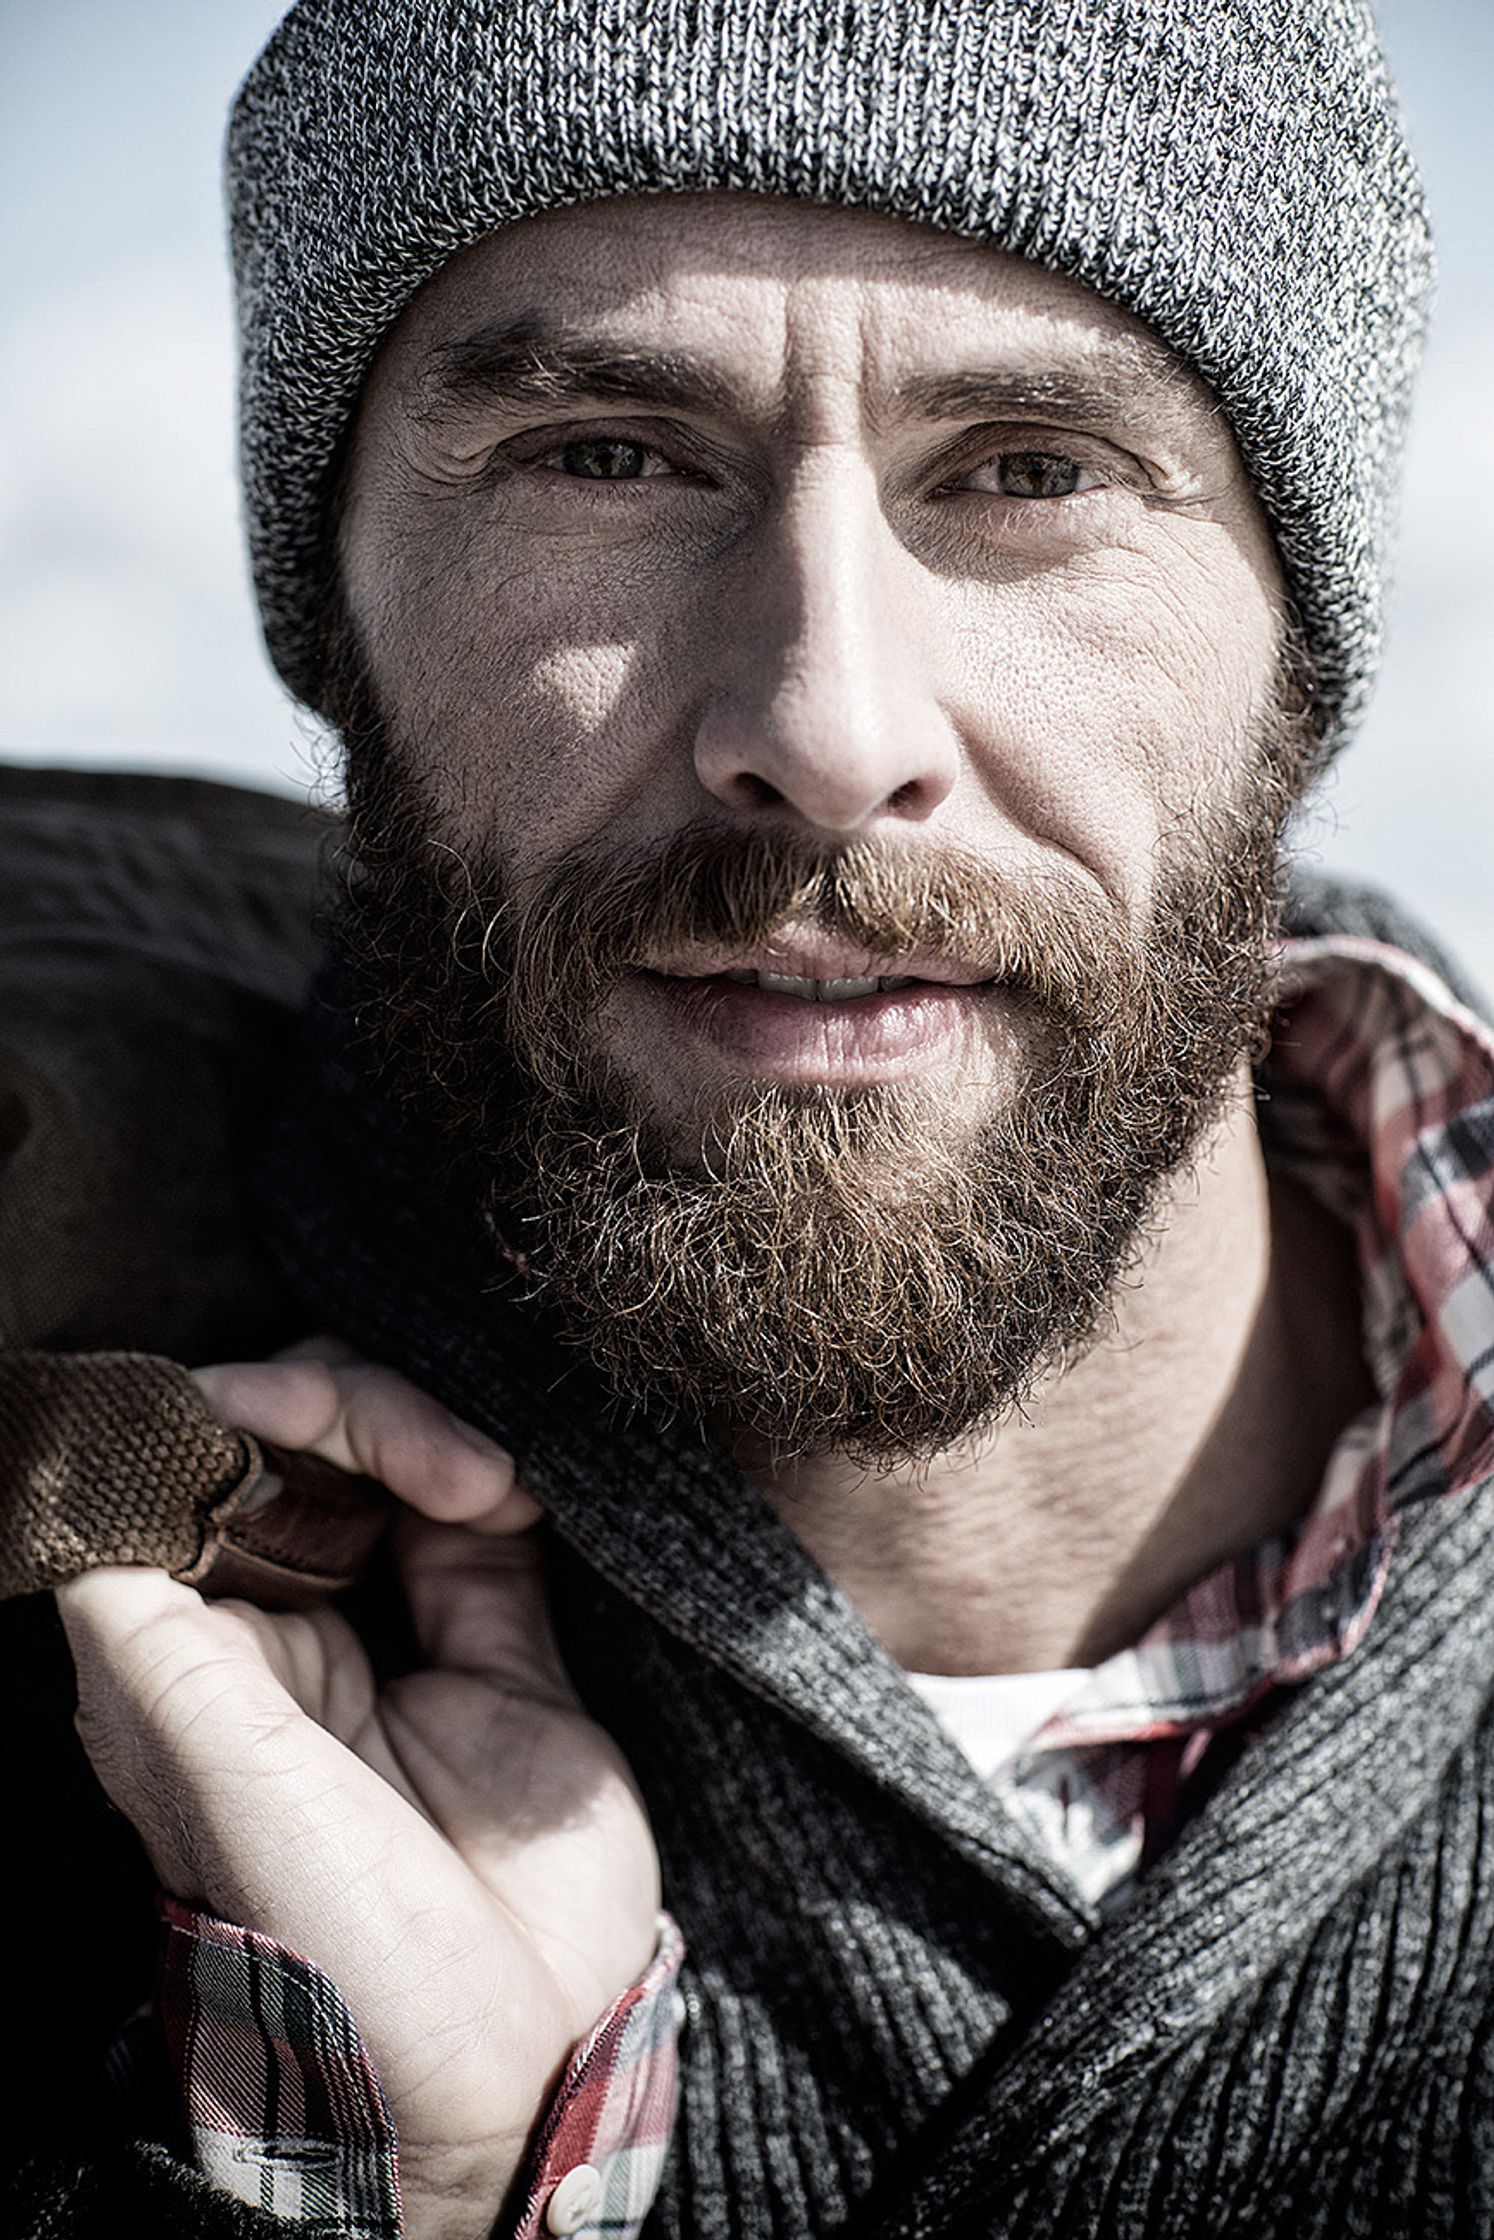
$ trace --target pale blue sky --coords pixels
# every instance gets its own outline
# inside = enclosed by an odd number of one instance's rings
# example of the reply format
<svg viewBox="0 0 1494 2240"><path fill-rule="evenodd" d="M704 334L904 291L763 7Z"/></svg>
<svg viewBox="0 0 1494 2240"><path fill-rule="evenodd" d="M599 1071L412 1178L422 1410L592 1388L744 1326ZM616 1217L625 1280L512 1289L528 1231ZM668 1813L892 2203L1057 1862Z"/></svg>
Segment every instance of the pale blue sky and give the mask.
<svg viewBox="0 0 1494 2240"><path fill-rule="evenodd" d="M240 554L232 458L232 346L218 194L219 142L230 93L280 12L273 0L0 0L0 670L0 755L197 769L295 789L311 782L312 731L278 688L260 650ZM1486 0L1384 0L1379 14L1429 185L1441 245L1442 299L1412 447L1390 657L1374 714L1310 831L1315 852L1390 883L1438 924L1494 989L1494 691L1489 680L1494 639L1494 185L1488 118L1494 111L1494 7Z"/></svg>

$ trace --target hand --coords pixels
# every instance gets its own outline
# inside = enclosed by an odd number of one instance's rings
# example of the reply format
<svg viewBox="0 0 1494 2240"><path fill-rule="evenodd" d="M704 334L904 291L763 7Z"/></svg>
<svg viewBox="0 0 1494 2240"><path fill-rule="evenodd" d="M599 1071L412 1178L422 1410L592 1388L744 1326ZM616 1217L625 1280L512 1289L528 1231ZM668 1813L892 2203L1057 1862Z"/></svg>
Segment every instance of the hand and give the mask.
<svg viewBox="0 0 1494 2240"><path fill-rule="evenodd" d="M534 1505L504 1454L392 1372L360 1364L290 1361L207 1369L198 1378L216 1412L235 1427L381 1479L407 1506L396 1521L396 1557L427 1668L379 1689L358 1636L331 1606L275 1617L242 1602L209 1602L159 1571L108 1567L58 1593L79 1674L79 1732L106 1791L137 1828L162 1884L179 1898L272 1936L325 1969L349 2001L396 2120L407 2229L413 2240L462 2240L487 2233L570 2050L654 1956L659 1872L642 1804L616 1746L580 1709L559 1662L544 1603Z"/></svg>

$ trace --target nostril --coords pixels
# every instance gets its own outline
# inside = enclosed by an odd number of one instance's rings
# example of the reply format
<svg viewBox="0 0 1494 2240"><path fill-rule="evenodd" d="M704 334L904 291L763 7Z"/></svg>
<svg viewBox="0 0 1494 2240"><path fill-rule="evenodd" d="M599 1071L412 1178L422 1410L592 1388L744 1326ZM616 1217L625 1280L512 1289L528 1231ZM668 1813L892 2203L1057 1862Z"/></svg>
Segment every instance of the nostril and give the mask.
<svg viewBox="0 0 1494 2240"><path fill-rule="evenodd" d="M919 779L910 779L898 787L888 798L888 808L895 812L920 812L933 805L923 781Z"/></svg>
<svg viewBox="0 0 1494 2240"><path fill-rule="evenodd" d="M743 806L754 808L767 808L781 806L787 798L780 790L759 774L751 771L743 771L738 774L737 787Z"/></svg>

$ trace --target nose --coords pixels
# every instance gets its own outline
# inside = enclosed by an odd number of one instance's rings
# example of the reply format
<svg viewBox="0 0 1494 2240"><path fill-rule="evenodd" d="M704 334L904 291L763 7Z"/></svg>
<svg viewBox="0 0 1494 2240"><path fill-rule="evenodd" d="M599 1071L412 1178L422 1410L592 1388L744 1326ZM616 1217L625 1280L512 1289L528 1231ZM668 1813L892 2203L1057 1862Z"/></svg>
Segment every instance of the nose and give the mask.
<svg viewBox="0 0 1494 2240"><path fill-rule="evenodd" d="M696 773L705 791L738 813L788 812L816 829L841 837L864 834L884 820L925 821L953 789L960 748L939 701L921 626L917 563L894 535L881 509L871 475L853 463L806 475L764 525L743 559L743 582L727 625L731 641L700 715L694 746Z"/></svg>

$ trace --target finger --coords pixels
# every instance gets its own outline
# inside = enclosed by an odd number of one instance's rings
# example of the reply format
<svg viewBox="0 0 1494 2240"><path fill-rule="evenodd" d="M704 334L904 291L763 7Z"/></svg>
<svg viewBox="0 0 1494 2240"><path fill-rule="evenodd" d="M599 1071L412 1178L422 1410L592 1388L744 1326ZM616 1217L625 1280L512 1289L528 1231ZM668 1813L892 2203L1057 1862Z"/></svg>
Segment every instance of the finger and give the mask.
<svg viewBox="0 0 1494 2240"><path fill-rule="evenodd" d="M195 1369L194 1379L214 1413L234 1427L292 1449L325 1453L326 1460L340 1459L325 1450L337 1429L342 1404L329 1364L309 1361L295 1362L243 1362Z"/></svg>
<svg viewBox="0 0 1494 2240"><path fill-rule="evenodd" d="M501 1534L525 1528L541 1513L516 1480L511 1456L395 1371L362 1362L352 1367L304 1360L220 1365L195 1372L198 1383L213 1410L234 1426L293 1450L314 1453L341 1468L375 1477L406 1503L432 1519Z"/></svg>
<svg viewBox="0 0 1494 2240"><path fill-rule="evenodd" d="M203 1660L208 1649L221 1671L233 1673L233 1686L242 1693L246 1673L274 1683L301 1709L320 1719L325 1714L324 1655L309 1651L354 1640L346 1621L330 1610L276 1617L246 1602L230 1599L206 1602L200 1593L159 1569L143 1566L98 1567L58 1587L55 1597L79 1677L80 1709L100 1686L106 1694L159 1692L168 1677L166 1651Z"/></svg>
<svg viewBox="0 0 1494 2240"><path fill-rule="evenodd" d="M284 1684L273 1672L248 1626L222 1606L209 1610L197 1593L154 1567L102 1567L58 1587L56 1598L77 1678L76 1729L104 1790L137 1829L161 1883L181 1897L195 1899L203 1893L202 1864L179 1789L180 1749L175 1724L199 1731L204 1711L229 1697L238 1715L260 1731L280 1713Z"/></svg>
<svg viewBox="0 0 1494 2240"><path fill-rule="evenodd" d="M136 1626L148 1623L180 1600L199 1600L192 1589L181 1586L163 1570L144 1566L107 1566L88 1571L58 1586L54 1593L67 1635L75 1645L103 1637L121 1638Z"/></svg>
<svg viewBox="0 0 1494 2240"><path fill-rule="evenodd" d="M152 1630L170 1616L172 1580L161 1570L110 1568L87 1573L58 1587L56 1601L74 1665L77 1693L75 1729L110 1800L133 1822L162 1886L184 1896L195 1895L196 1875L186 1846L176 1838L149 1752L133 1747L133 1722L127 1709L132 1689L119 1670L122 1664L138 1665Z"/></svg>
<svg viewBox="0 0 1494 2240"><path fill-rule="evenodd" d="M553 1635L544 1580L541 1536L536 1531L476 1541L470 1532L441 1528L412 1517L402 1519L395 1543L413 1626L422 1651L436 1667L500 1676L509 1684L554 1701L575 1702Z"/></svg>
<svg viewBox="0 0 1494 2240"><path fill-rule="evenodd" d="M271 1358L276 1361L290 1361L313 1360L336 1366L356 1366L365 1358L344 1341L325 1333L318 1333L277 1351Z"/></svg>
<svg viewBox="0 0 1494 2240"><path fill-rule="evenodd" d="M408 1838L420 1806L372 1715L373 1679L350 1628L330 1609L274 1619L246 1604L210 1603L158 1570L109 1567L74 1580L57 1595L78 1678L78 1734L105 1792L133 1824L163 1885L180 1898L279 1934L274 1905L351 1889L402 1828Z"/></svg>

